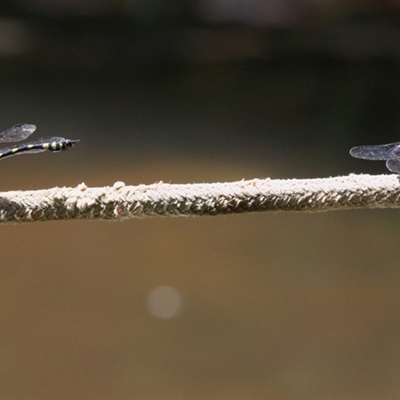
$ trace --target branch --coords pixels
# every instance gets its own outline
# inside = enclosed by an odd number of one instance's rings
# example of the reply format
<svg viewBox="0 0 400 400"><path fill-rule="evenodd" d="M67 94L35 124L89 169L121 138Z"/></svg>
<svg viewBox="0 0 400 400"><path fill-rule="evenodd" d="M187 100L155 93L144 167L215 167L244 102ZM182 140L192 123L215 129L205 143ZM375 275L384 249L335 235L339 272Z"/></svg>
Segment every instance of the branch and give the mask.
<svg viewBox="0 0 400 400"><path fill-rule="evenodd" d="M270 211L300 211L315 212L337 210L371 208L400 208L400 185L398 175L356 175L352 174L348 176L318 179L290 179L286 180L258 179L226 183L190 184L166 184L161 182L150 185L128 186L121 182L117 182L111 187L89 188L83 183L74 188L56 188L32 191L12 191L0 193L0 223L7 223L78 219L98 219L119 220L138 217L161 216L197 216Z"/></svg>

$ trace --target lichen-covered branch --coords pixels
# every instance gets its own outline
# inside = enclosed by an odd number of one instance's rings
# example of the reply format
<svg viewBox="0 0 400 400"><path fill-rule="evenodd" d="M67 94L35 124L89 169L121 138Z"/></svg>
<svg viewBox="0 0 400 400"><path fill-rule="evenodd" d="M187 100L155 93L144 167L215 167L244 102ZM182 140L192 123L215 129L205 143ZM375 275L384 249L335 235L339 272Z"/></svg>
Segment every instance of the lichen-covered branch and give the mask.
<svg viewBox="0 0 400 400"><path fill-rule="evenodd" d="M0 223L15 223L39 221L82 219L96 219L119 220L137 217L172 216L211 216L240 213L274 211L298 211L315 212L337 210L371 208L400 208L400 183L398 175L348 175L350 176L316 179L290 179L286 180L264 179L256 179L222 183L188 184L167 184L161 182L149 185L128 186L121 182L117 182L111 187L89 188L83 183L74 188L56 188L32 191L12 191L0 193Z"/></svg>

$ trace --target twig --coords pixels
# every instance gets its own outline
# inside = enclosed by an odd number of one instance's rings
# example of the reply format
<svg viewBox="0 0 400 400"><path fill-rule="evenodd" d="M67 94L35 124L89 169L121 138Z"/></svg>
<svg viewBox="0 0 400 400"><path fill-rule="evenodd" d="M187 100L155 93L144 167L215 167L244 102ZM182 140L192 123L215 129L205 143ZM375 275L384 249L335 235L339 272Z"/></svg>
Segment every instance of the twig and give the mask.
<svg viewBox="0 0 400 400"><path fill-rule="evenodd" d="M166 184L161 182L150 185L128 186L121 182L117 182L111 187L89 188L83 183L74 188L56 188L32 191L12 191L0 193L0 223L7 223L78 219L98 219L119 220L137 217L162 216L198 216L270 211L300 211L315 212L337 210L371 208L400 208L400 185L398 175L356 175L352 174L348 176L318 179L291 179L287 180L259 179L226 183L190 184Z"/></svg>

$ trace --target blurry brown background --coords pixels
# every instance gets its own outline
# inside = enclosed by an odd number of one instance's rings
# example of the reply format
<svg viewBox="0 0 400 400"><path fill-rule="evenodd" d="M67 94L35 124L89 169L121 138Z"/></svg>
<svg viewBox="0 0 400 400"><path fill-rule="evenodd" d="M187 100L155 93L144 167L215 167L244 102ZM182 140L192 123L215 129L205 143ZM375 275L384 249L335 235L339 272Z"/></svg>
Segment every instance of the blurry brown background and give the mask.
<svg viewBox="0 0 400 400"><path fill-rule="evenodd" d="M259 214L207 218L130 220L122 223L80 221L1 226L0 281L0 398L105 398L228 398L400 398L400 214L394 209L313 214ZM400 141L400 3L387 1L339 2L301 1L107 1L97 2L56 1L2 2L0 6L0 131L20 122L38 125L36 137L52 135L82 140L71 152L17 157L2 161L0 190L35 189L75 185L101 186L123 181L127 184L213 182L256 178L309 178L361 173L385 173L384 164L351 159L347 150L355 145Z"/></svg>

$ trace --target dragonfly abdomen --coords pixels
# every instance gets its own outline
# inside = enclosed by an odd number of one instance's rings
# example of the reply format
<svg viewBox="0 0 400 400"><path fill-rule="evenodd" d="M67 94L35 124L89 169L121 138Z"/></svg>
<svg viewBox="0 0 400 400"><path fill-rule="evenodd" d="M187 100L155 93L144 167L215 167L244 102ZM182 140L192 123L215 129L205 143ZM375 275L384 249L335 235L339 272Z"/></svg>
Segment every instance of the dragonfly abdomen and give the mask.
<svg viewBox="0 0 400 400"><path fill-rule="evenodd" d="M17 146L1 149L0 150L0 159L15 155L27 153L35 153L44 151L48 151L57 152L67 150L75 145L80 140L74 140L62 138L51 137L47 138L42 138L37 141L24 144L16 145Z"/></svg>

